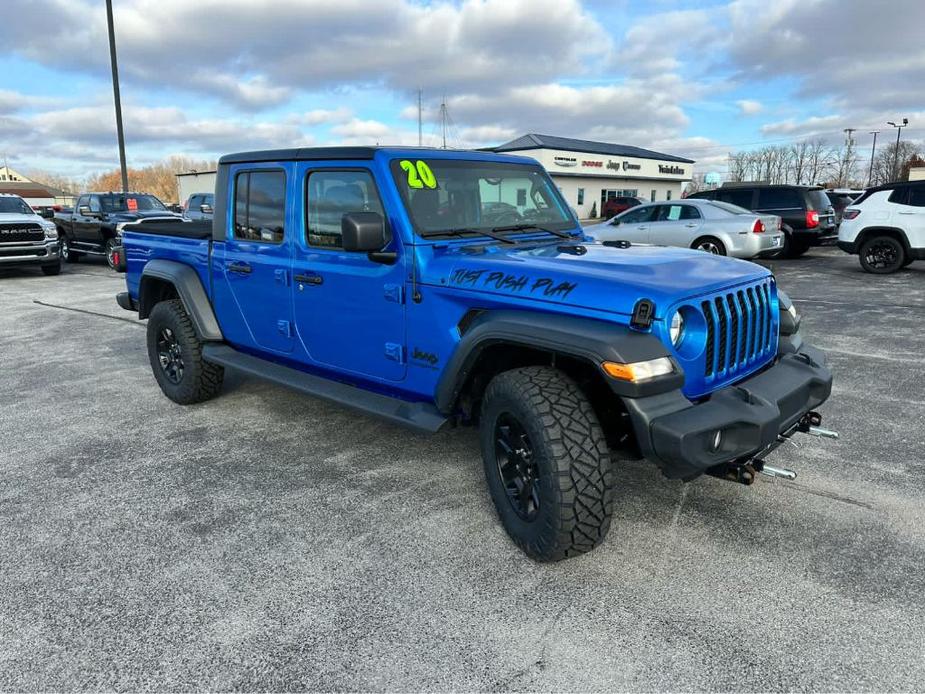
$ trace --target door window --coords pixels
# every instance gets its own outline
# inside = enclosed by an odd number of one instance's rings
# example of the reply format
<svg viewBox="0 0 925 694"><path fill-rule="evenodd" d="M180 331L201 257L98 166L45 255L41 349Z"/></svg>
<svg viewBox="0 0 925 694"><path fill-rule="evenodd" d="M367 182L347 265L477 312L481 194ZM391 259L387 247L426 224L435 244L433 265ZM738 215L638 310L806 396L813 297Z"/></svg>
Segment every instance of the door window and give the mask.
<svg viewBox="0 0 925 694"><path fill-rule="evenodd" d="M83 196L78 199L76 209L80 214L80 209L89 205L89 196Z"/></svg>
<svg viewBox="0 0 925 694"><path fill-rule="evenodd" d="M725 202L742 207L750 210L752 206L752 189L741 189L739 190L732 190L726 191L724 190L717 192L716 199Z"/></svg>
<svg viewBox="0 0 925 694"><path fill-rule="evenodd" d="M98 196L93 195L89 197L89 205L91 212L97 213L101 213L102 210L100 200Z"/></svg>
<svg viewBox="0 0 925 694"><path fill-rule="evenodd" d="M765 189L759 189L758 204L759 209L800 209L804 206L800 195L797 190L788 188L767 188Z"/></svg>
<svg viewBox="0 0 925 694"><path fill-rule="evenodd" d="M268 243L281 243L284 237L286 190L286 176L284 171L255 171L239 173L236 178L234 222L234 235L238 239Z"/></svg>
<svg viewBox="0 0 925 694"><path fill-rule="evenodd" d="M307 181L307 215L306 226L308 243L313 246L336 248L342 248L342 219L344 215L357 212L375 212L384 218L384 214L376 186L370 172L361 170L344 171L346 170L330 171L311 171Z"/></svg>
<svg viewBox="0 0 925 694"><path fill-rule="evenodd" d="M617 218L620 223L629 224L642 223L650 221L657 212L660 206L650 206L646 207L638 207L624 213Z"/></svg>

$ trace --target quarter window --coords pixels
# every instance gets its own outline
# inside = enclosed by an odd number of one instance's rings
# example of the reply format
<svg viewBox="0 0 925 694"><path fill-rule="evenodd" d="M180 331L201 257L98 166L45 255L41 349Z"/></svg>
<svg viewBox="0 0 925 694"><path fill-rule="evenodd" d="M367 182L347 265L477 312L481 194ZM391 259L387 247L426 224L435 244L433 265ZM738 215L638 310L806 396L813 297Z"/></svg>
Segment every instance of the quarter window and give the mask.
<svg viewBox="0 0 925 694"><path fill-rule="evenodd" d="M270 243L281 243L284 238L286 189L286 177L284 171L253 171L239 173L236 178L234 222L234 234L237 239Z"/></svg>
<svg viewBox="0 0 925 694"><path fill-rule="evenodd" d="M925 186L918 186L916 187L911 187L909 194L908 204L912 206L925 207Z"/></svg>
<svg viewBox="0 0 925 694"><path fill-rule="evenodd" d="M307 182L307 240L310 245L323 247L342 248L342 219L344 215L357 212L374 212L384 217L384 213L373 178L368 171L315 171L310 173Z"/></svg>

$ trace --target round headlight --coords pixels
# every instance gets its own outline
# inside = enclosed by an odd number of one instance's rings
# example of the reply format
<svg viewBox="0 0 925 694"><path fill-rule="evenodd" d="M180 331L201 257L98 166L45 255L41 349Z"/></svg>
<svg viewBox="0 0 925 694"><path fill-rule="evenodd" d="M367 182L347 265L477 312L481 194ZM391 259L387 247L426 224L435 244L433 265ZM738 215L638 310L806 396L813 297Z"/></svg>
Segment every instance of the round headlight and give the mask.
<svg viewBox="0 0 925 694"><path fill-rule="evenodd" d="M679 311L676 311L671 320L669 334L672 343L676 348L682 339L684 324L683 319Z"/></svg>

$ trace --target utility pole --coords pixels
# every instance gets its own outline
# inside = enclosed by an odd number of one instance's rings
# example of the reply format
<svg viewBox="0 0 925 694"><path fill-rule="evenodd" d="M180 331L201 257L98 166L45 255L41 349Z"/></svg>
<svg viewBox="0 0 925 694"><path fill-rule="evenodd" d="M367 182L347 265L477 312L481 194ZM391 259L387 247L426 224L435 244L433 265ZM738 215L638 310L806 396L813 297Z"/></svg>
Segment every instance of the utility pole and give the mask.
<svg viewBox="0 0 925 694"><path fill-rule="evenodd" d="M446 138L447 130L447 112L446 99L445 94L441 106L442 137L442 148L445 149L447 148Z"/></svg>
<svg viewBox="0 0 925 694"><path fill-rule="evenodd" d="M872 171L874 163L876 147L877 136L880 131L871 131L868 133L873 135L873 139L868 179L868 187L872 186Z"/></svg>
<svg viewBox="0 0 925 694"><path fill-rule="evenodd" d="M852 150L854 143L852 133L857 130L854 128L846 128L844 131L846 135L846 148L844 162L841 185L848 187L852 154Z"/></svg>
<svg viewBox="0 0 925 694"><path fill-rule="evenodd" d="M894 158L892 178L895 182L899 176L898 162L900 137L902 128L908 126L908 118L903 118L900 124L891 121L891 122L886 123L898 129L897 130L897 136L894 154Z"/></svg>
<svg viewBox="0 0 925 694"><path fill-rule="evenodd" d="M420 87L418 90L418 146L421 147L423 146L422 133L422 90Z"/></svg>
<svg viewBox="0 0 925 694"><path fill-rule="evenodd" d="M123 126L119 82L117 61L113 19L112 0L106 0L107 17L114 99L121 172L122 192L128 193L128 182L125 151Z"/></svg>

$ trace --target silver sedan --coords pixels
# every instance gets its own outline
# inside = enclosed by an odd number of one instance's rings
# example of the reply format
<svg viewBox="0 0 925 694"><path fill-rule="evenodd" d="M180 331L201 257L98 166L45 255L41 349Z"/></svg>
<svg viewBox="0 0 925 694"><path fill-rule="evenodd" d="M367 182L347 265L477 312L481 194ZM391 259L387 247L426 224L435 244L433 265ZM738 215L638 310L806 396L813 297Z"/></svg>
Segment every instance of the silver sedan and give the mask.
<svg viewBox="0 0 925 694"><path fill-rule="evenodd" d="M584 227L585 234L599 241L625 240L636 243L685 247L741 258L767 257L777 254L782 247L784 235L780 230L781 218L775 215L759 214L724 202L694 199L667 201L648 203L627 210L604 223Z"/></svg>

